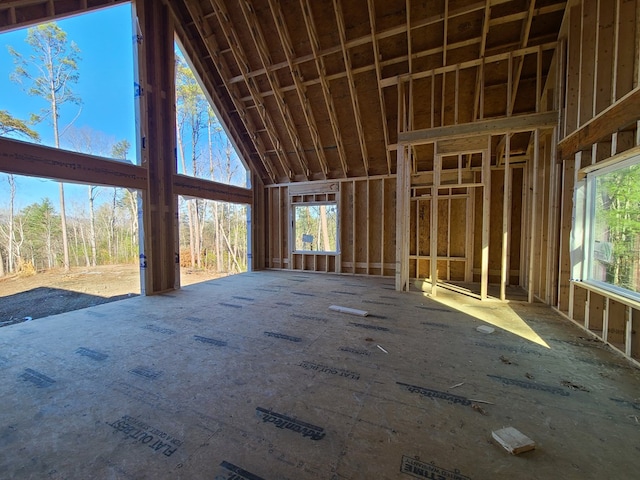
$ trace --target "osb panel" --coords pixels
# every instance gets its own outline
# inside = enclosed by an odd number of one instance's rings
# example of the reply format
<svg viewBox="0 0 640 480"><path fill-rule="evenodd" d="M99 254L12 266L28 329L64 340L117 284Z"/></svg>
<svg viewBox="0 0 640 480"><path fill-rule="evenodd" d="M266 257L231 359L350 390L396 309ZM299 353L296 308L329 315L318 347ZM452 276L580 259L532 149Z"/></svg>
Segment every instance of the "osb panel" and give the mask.
<svg viewBox="0 0 640 480"><path fill-rule="evenodd" d="M451 18L448 22L447 34L448 44L453 44L481 36L483 26L484 10L480 9L472 12Z"/></svg>
<svg viewBox="0 0 640 480"><path fill-rule="evenodd" d="M467 198L451 198L450 241L450 256L465 256L466 238L467 206Z"/></svg>
<svg viewBox="0 0 640 480"><path fill-rule="evenodd" d="M536 107L536 78L523 78L520 82L516 99L513 111L514 114L520 114L534 112Z"/></svg>
<svg viewBox="0 0 640 480"><path fill-rule="evenodd" d="M320 140L324 150L330 173L333 178L337 178L344 175L336 147L336 141L331 126L331 122L327 111L321 86L317 84L307 88L307 95L312 106L311 110L314 116Z"/></svg>
<svg viewBox="0 0 640 480"><path fill-rule="evenodd" d="M289 35L294 52L294 56L304 56L312 53L311 46L299 0L280 0L281 8Z"/></svg>
<svg viewBox="0 0 640 480"><path fill-rule="evenodd" d="M479 270L481 266L482 238L481 231L482 233L482 224L483 214L482 216L483 201L482 188L473 188L474 202L474 225L473 227L474 231L473 254L473 267L474 271ZM480 282L480 274L473 274L473 282ZM476 182L479 178L479 174L476 174Z"/></svg>
<svg viewBox="0 0 640 480"><path fill-rule="evenodd" d="M409 255L417 255L417 236L416 232L419 232L422 226L417 218L417 212L419 208L419 201L410 201L409 242Z"/></svg>
<svg viewBox="0 0 640 480"><path fill-rule="evenodd" d="M444 26L443 22L438 22L438 23L418 28L412 30L411 35L412 47L412 51L415 52L438 48L442 46L442 42L444 37Z"/></svg>
<svg viewBox="0 0 640 480"><path fill-rule="evenodd" d="M496 85L485 89L484 102L484 117L486 118L503 116L507 114L507 85Z"/></svg>
<svg viewBox="0 0 640 480"><path fill-rule="evenodd" d="M354 189L353 182L342 182L340 192L341 197L340 206L340 247L342 262L353 262L353 245L354 239L353 222L354 208L353 210L354 200ZM342 271L349 271L343 268Z"/></svg>
<svg viewBox="0 0 640 480"><path fill-rule="evenodd" d="M447 279L448 275L448 262L443 260L439 260L438 262L437 260L437 280L443 280Z"/></svg>
<svg viewBox="0 0 640 480"><path fill-rule="evenodd" d="M398 25L404 25L406 21L406 0L374 0L374 7L376 15L376 27L378 31L383 31Z"/></svg>
<svg viewBox="0 0 640 480"><path fill-rule="evenodd" d="M504 170L491 170L491 184L490 221L489 260L489 271L500 272L501 266L502 237L503 200L504 174ZM489 283L500 283L500 274L496 275L489 275ZM480 202L480 217L482 214L482 202ZM481 230L476 232L477 236L481 237Z"/></svg>
<svg viewBox="0 0 640 480"><path fill-rule="evenodd" d="M632 358L636 359L640 359L640 311L635 309L634 308L632 315L632 324L631 347L631 354Z"/></svg>
<svg viewBox="0 0 640 480"><path fill-rule="evenodd" d="M349 160L349 170L350 176L362 176L366 175L362 158L362 152L360 146L360 142L356 133L354 112L348 85L347 78L331 81L331 89L334 100L335 110L338 126L341 134L346 156ZM344 135L348 131L353 131L353 135Z"/></svg>
<svg viewBox="0 0 640 480"><path fill-rule="evenodd" d="M368 210L368 202L367 181L355 181L355 200L354 204L355 212L355 229L354 240L356 247L356 255L355 262L367 263L367 244L371 239L367 238L368 234L367 228L369 211ZM358 273L366 273L366 269L363 270Z"/></svg>
<svg viewBox="0 0 640 480"><path fill-rule="evenodd" d="M431 204L431 199L422 199L417 202L418 206L418 210L417 215L419 227L417 238L418 255L423 256L430 255L431 230L430 226L431 224L430 220Z"/></svg>
<svg viewBox="0 0 640 480"><path fill-rule="evenodd" d="M368 35L370 34L370 25L368 8L366 8L366 3L361 0L339 0L343 11L341 11L346 32L345 33L347 41L353 39Z"/></svg>
<svg viewBox="0 0 640 480"><path fill-rule="evenodd" d="M390 144L395 144L397 141L398 126L397 105L398 90L394 87L393 87L383 89L384 102L386 107L386 113Z"/></svg>
<svg viewBox="0 0 640 480"><path fill-rule="evenodd" d="M497 26L490 29L487 35L486 48L488 50L505 45L515 44L519 45L522 31L522 21L518 20Z"/></svg>
<svg viewBox="0 0 640 480"><path fill-rule="evenodd" d="M585 316L585 308L587 300L587 291L584 289L576 285L574 288L573 307L573 319L580 324L584 324Z"/></svg>
<svg viewBox="0 0 640 480"><path fill-rule="evenodd" d="M493 18L502 17L521 12L526 11L528 6L528 0L513 0L493 5L491 9ZM537 3L538 4L542 3L539 0Z"/></svg>
<svg viewBox="0 0 640 480"><path fill-rule="evenodd" d="M411 17L413 21L418 21L435 17L444 11L445 0L430 0L432 1L410 2L411 8Z"/></svg>
<svg viewBox="0 0 640 480"><path fill-rule="evenodd" d="M605 307L605 297L601 295L591 291L589 298L589 329L601 333L603 328L603 314Z"/></svg>
<svg viewBox="0 0 640 480"><path fill-rule="evenodd" d="M608 317L608 340L610 343L618 345L621 350L624 350L625 338L625 330L628 317L627 309L626 305L623 304L614 300L609 300Z"/></svg>
<svg viewBox="0 0 640 480"><path fill-rule="evenodd" d="M451 261L449 267L449 281L465 281L465 262L461 261Z"/></svg>
<svg viewBox="0 0 640 480"><path fill-rule="evenodd" d="M420 129L431 128L431 117L430 113L431 109L431 85L432 81L431 76L413 81L413 90L414 94L412 97L413 106L415 113L413 117L413 129Z"/></svg>
<svg viewBox="0 0 640 480"><path fill-rule="evenodd" d="M358 99L359 111L366 143L369 166L369 174L372 175L384 174L388 173L388 168L386 156L386 148L384 136L381 134L383 121L380 102L369 102L365 100L376 93L370 90L376 89L374 72L367 72L356 77L356 92Z"/></svg>
<svg viewBox="0 0 640 480"><path fill-rule="evenodd" d="M369 181L369 201L368 208L369 228L368 232L369 244L369 248L368 261L372 263L382 263L383 220L384 213L383 206L383 178ZM380 269L370 272L376 274L382 274Z"/></svg>
<svg viewBox="0 0 640 480"><path fill-rule="evenodd" d="M512 181L511 185L512 191L511 216L510 223L510 247L509 251L510 261L510 265L509 270L519 272L520 268L520 255L521 233L522 205L523 169L519 168L512 169ZM509 276L509 285L519 285L519 274Z"/></svg>
<svg viewBox="0 0 640 480"><path fill-rule="evenodd" d="M478 41L471 45L458 48L447 48L447 64L450 65L475 60L479 57L480 47L480 38Z"/></svg>
<svg viewBox="0 0 640 480"><path fill-rule="evenodd" d="M373 45L370 43L366 43L349 49L350 56L352 65L352 69L365 68L375 73L374 63L375 61L374 56ZM377 88L377 81L373 80L373 86Z"/></svg>
<svg viewBox="0 0 640 480"><path fill-rule="evenodd" d="M383 213L384 227L383 231L384 241L383 255L385 264L392 264L391 268L385 268L384 275L391 275L395 274L395 241L396 229L395 225L396 197L396 178L384 179L384 208Z"/></svg>
<svg viewBox="0 0 640 480"><path fill-rule="evenodd" d="M437 203L438 207L437 241L437 256L447 256L449 236L449 228L448 224L449 218L449 198L440 198Z"/></svg>
<svg viewBox="0 0 640 480"><path fill-rule="evenodd" d="M332 2L316 2L312 1L309 2L312 12L312 14L316 29L321 50L327 49L331 47L339 45L340 41L337 28L335 13Z"/></svg>

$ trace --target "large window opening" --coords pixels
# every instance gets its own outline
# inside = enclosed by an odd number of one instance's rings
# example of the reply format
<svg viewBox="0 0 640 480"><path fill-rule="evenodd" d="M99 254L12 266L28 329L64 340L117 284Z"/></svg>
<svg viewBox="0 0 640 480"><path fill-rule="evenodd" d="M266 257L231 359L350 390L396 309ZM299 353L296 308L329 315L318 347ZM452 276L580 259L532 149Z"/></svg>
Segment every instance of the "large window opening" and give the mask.
<svg viewBox="0 0 640 480"><path fill-rule="evenodd" d="M201 86L201 82L176 43L176 120L177 170L179 174L216 182L243 187L247 186L247 170L234 148ZM181 279L183 284L189 278L198 281L246 271L248 267L248 255L247 206L192 197L179 196L179 212L180 262L183 269Z"/></svg>
<svg viewBox="0 0 640 480"><path fill-rule="evenodd" d="M586 253L586 279L602 287L624 294L640 298L640 154L624 161L590 172L587 176Z"/></svg>
<svg viewBox="0 0 640 480"><path fill-rule="evenodd" d="M138 234L138 190L59 182L55 180L0 173L0 326L86 307L139 294L140 288ZM0 136L7 138L135 164L135 132L131 4L123 4L93 12L0 34Z"/></svg>

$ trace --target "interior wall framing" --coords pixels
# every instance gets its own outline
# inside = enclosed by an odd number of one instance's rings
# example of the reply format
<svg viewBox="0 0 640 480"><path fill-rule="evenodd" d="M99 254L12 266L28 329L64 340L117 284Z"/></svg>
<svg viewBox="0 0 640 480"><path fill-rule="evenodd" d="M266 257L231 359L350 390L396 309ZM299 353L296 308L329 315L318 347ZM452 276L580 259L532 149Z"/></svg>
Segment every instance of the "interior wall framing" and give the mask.
<svg viewBox="0 0 640 480"><path fill-rule="evenodd" d="M557 291L551 292L541 286L546 285L544 281L537 283L536 296L551 305L584 329L635 361L640 360L640 302L584 283L571 272L570 242L573 213L576 207L575 186L583 176L581 170L608 161L611 157L628 152L639 145L640 97L638 74L640 67L640 3L636 0L583 0L571 4L566 13L560 35L560 46L556 54L564 59L563 67L557 71L556 86L563 92L556 155L550 171L542 173L552 189L558 189L557 194L548 197L557 199L557 206L550 209L555 215L540 219L543 229L551 229L554 222L558 224L557 253L557 265L548 264L541 273L541 280L550 275L558 276Z"/></svg>
<svg viewBox="0 0 640 480"><path fill-rule="evenodd" d="M384 276L395 275L395 227L392 222L395 217L395 175L363 178L345 179L328 182L314 182L265 186L263 191L266 205L265 247L267 256L265 268ZM292 196L304 196L310 198L328 191L334 193L338 205L339 249L337 253L311 252L297 253L290 244Z"/></svg>

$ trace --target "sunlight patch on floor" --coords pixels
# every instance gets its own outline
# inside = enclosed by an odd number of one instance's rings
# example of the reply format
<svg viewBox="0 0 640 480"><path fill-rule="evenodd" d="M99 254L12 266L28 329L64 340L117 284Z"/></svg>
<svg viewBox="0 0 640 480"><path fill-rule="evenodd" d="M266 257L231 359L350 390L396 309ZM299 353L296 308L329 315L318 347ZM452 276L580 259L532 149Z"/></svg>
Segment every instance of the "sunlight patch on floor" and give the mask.
<svg viewBox="0 0 640 480"><path fill-rule="evenodd" d="M482 302L454 292L442 289L439 289L435 298L423 291L422 295L447 306L447 307L471 316L479 320L518 336L529 341L537 344L546 348L551 348L523 319L512 310L508 304L495 301L490 301Z"/></svg>

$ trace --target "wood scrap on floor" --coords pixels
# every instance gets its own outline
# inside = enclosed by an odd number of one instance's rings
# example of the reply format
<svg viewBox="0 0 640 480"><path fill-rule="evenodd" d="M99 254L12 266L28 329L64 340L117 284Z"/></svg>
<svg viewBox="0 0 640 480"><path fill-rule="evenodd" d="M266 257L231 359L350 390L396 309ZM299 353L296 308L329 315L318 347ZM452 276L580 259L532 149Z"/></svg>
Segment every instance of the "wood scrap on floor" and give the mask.
<svg viewBox="0 0 640 480"><path fill-rule="evenodd" d="M370 314L366 311L352 308L336 305L332 305L328 308L331 310L352 315L365 317L369 315Z"/></svg>
<svg viewBox="0 0 640 480"><path fill-rule="evenodd" d="M492 432L492 438L509 452L515 455L535 449L535 442L531 439L513 427L505 427L505 428Z"/></svg>

